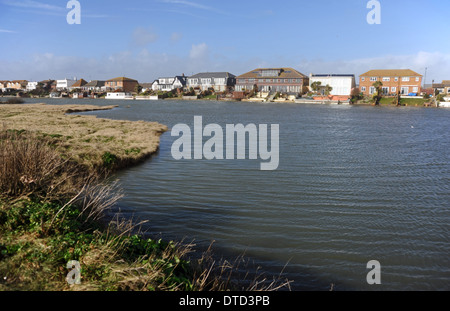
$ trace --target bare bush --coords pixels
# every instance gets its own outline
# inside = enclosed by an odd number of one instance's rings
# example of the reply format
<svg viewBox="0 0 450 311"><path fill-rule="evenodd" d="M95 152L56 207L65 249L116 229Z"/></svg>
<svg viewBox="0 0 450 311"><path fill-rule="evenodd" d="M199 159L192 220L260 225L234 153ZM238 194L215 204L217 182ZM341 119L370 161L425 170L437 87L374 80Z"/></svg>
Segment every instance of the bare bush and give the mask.
<svg viewBox="0 0 450 311"><path fill-rule="evenodd" d="M32 194L45 196L58 191L68 192L68 188L72 188L69 184L75 174L74 170L69 168L68 161L62 159L56 151L50 147L49 143L36 138L34 134L30 134L22 131L3 130L0 134L0 190L3 195L14 197L34 195Z"/></svg>

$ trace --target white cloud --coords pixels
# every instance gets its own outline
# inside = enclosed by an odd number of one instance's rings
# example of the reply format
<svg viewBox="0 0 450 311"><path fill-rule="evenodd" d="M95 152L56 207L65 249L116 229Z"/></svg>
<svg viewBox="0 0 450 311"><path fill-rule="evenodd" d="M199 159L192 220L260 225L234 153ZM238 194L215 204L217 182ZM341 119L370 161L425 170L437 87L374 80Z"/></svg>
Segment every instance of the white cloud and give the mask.
<svg viewBox="0 0 450 311"><path fill-rule="evenodd" d="M53 11L62 11L66 8L65 7L66 4L64 2L64 6L57 6L39 2L38 1L28 0L21 1L3 0L2 3L3 4L10 6L29 9L37 9Z"/></svg>
<svg viewBox="0 0 450 311"><path fill-rule="evenodd" d="M194 60L197 59L204 59L208 58L209 54L209 50L207 45L206 43L202 43L197 45L192 45L191 51L190 52L189 57Z"/></svg>
<svg viewBox="0 0 450 311"><path fill-rule="evenodd" d="M138 46L145 46L158 40L159 36L154 32L152 28L147 29L142 27L137 27L133 32L132 37L133 43L137 45Z"/></svg>
<svg viewBox="0 0 450 311"><path fill-rule="evenodd" d="M166 3L182 5L185 6L199 9L211 11L216 11L214 8L196 3L191 1L179 0L163 0L162 2Z"/></svg>
<svg viewBox="0 0 450 311"><path fill-rule="evenodd" d="M178 6L181 8L189 8L194 9L203 10L216 13L219 14L226 15L230 15L230 13L222 10L220 10L214 7L201 4L200 4L196 2L184 0L160 0L160 2L161 2L172 5L173 6ZM181 10L177 12L181 13ZM221 2L217 2L215 3L219 3Z"/></svg>
<svg viewBox="0 0 450 311"><path fill-rule="evenodd" d="M170 40L174 42L176 42L182 39L183 35L183 34L175 32L171 34Z"/></svg>
<svg viewBox="0 0 450 311"><path fill-rule="evenodd" d="M18 32L14 31L4 29L0 29L0 33L16 33Z"/></svg>

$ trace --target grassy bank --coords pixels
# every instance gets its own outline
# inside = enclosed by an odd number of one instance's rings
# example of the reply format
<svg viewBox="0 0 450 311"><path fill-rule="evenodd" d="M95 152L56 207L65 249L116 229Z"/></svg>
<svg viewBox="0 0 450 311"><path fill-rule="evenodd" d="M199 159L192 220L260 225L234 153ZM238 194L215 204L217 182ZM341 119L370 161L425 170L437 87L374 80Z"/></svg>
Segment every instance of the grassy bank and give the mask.
<svg viewBox="0 0 450 311"><path fill-rule="evenodd" d="M166 130L165 126L155 123L104 120L93 117L65 115L67 111L80 111L99 108L86 106L77 107L38 105L9 105L0 107L0 118L4 123L0 135L0 290L39 290L50 291L73 290L120 290L153 291L184 290L189 291L238 289L243 290L272 290L289 285L280 279L266 280L260 274L249 280L234 275L242 261L231 262L214 260L209 251L192 257L192 245L145 238L139 232L140 224L116 215L113 219L105 218L106 213L112 209L121 197L121 192L115 183L104 179L107 174L118 168L124 168L147 157L157 150L161 133ZM66 264L74 260L80 263L81 284L70 286L66 279L71 270ZM115 156L112 162L104 155L108 153Z"/></svg>
<svg viewBox="0 0 450 311"><path fill-rule="evenodd" d="M121 168L146 159L158 150L160 135L169 129L165 126L157 123L138 121L139 122L100 119L93 116L84 116L66 113L81 112L112 109L116 106L101 107L84 105L66 105L62 106L56 105L34 104L30 105L0 105L0 119L3 127L21 132L26 131L36 133L43 138L52 138L62 157L72 159L93 169L97 169L106 166L110 168Z"/></svg>

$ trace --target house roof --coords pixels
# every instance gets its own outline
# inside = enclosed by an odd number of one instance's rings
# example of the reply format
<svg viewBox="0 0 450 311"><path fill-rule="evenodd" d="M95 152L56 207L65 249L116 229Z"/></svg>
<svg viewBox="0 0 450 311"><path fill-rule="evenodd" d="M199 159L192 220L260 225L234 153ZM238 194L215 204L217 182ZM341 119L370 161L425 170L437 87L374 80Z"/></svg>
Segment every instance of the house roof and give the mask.
<svg viewBox="0 0 450 311"><path fill-rule="evenodd" d="M87 81L83 80L85 79L80 79L71 86L72 88L79 87L83 86L87 84Z"/></svg>
<svg viewBox="0 0 450 311"><path fill-rule="evenodd" d="M311 77L355 77L355 75L353 74L311 74Z"/></svg>
<svg viewBox="0 0 450 311"><path fill-rule="evenodd" d="M203 73L199 73L195 75L189 77L189 79L195 78L193 79L210 78L235 78L236 76L230 73L226 72L205 72Z"/></svg>
<svg viewBox="0 0 450 311"><path fill-rule="evenodd" d="M85 87L101 87L105 85L105 81L95 80L93 80L83 86Z"/></svg>
<svg viewBox="0 0 450 311"><path fill-rule="evenodd" d="M105 81L108 82L114 82L118 81L125 82L139 82L136 80L125 77L118 77L116 78Z"/></svg>
<svg viewBox="0 0 450 311"><path fill-rule="evenodd" d="M450 82L449 80L445 80L441 83L436 83L432 84L432 87L435 88L443 88L450 87Z"/></svg>
<svg viewBox="0 0 450 311"><path fill-rule="evenodd" d="M292 68L286 67L282 68L259 68L239 76L236 78L247 78L245 79L252 78L285 78L307 78L307 76ZM261 73L264 71L277 71L279 74L275 76L265 76L267 75L262 76Z"/></svg>
<svg viewBox="0 0 450 311"><path fill-rule="evenodd" d="M177 80L184 86L186 86L188 77L184 76L176 76L175 79L179 79Z"/></svg>
<svg viewBox="0 0 450 311"><path fill-rule="evenodd" d="M409 69L383 69L381 70L371 70L359 76L364 77L410 77L412 76L421 77L423 76Z"/></svg>

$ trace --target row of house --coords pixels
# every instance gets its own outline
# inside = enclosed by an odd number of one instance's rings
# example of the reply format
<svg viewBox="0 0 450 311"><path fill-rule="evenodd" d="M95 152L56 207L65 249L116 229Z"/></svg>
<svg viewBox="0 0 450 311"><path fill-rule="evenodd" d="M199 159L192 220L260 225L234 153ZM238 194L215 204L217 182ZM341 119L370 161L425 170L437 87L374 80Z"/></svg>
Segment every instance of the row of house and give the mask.
<svg viewBox="0 0 450 311"><path fill-rule="evenodd" d="M228 72L211 72L199 73L188 77L183 74L178 76L157 78L153 83L145 83L141 84L136 80L124 77L120 77L104 81L96 80L88 82L83 79L77 79L47 80L39 82L29 82L25 80L7 81L0 81L0 89L24 90L31 91L37 88L39 84L53 91L69 91L78 90L84 92L119 92L129 93L136 92L140 89L144 91L159 91L166 92L178 89L188 90L192 88L203 91L212 89L216 92L232 91L241 92L256 90L262 92L276 92L290 94L303 94L312 89L314 84L322 86L317 91L323 95L339 96L348 97L355 88L359 87L360 92L370 97L377 91L374 83L381 82L383 95L417 95L421 93L423 76L409 69L371 70L359 76L359 85L357 86L354 74L312 74L308 76L292 68L283 67L281 68L258 68L238 76L232 74ZM450 94L450 80L445 80L441 83L432 85L433 91L441 93Z"/></svg>
<svg viewBox="0 0 450 311"><path fill-rule="evenodd" d="M153 90L169 91L181 86L196 87L202 90L212 88L216 91L222 91L229 87L233 87L236 92L242 92L254 90L256 89L261 92L277 92L291 94L302 94L311 89L313 84L319 82L322 87L318 92L324 95L328 86L328 95L348 97L357 86L356 79L354 74L311 74L308 76L292 68L286 67L284 68L258 68L239 76L235 76L227 72L207 73L200 73L190 77L161 78L153 83ZM409 69L394 70L371 70L359 76L359 91L365 95L370 96L376 92L376 88L373 84L378 81L382 83L382 91L384 95L419 95L422 90L422 82L423 76ZM443 84L437 84L432 87L441 92L448 92L449 81L444 81ZM173 81L179 81L176 87Z"/></svg>
<svg viewBox="0 0 450 311"><path fill-rule="evenodd" d="M75 90L84 91L91 91L102 92L120 90L127 92L133 92L139 84L137 80L121 77L120 77L105 81L95 80L88 82L83 79L76 80L76 78L72 79L50 80L46 80L38 82L35 81L31 82L25 80L11 81L0 81L0 89L4 91L7 90L13 90L32 91L37 89L39 85L43 88L45 88L51 91L71 91Z"/></svg>

